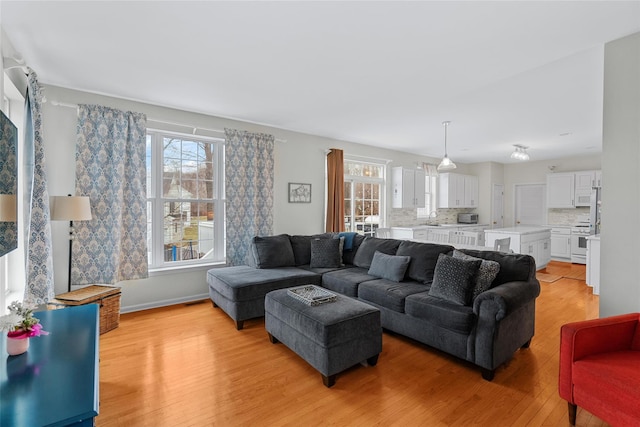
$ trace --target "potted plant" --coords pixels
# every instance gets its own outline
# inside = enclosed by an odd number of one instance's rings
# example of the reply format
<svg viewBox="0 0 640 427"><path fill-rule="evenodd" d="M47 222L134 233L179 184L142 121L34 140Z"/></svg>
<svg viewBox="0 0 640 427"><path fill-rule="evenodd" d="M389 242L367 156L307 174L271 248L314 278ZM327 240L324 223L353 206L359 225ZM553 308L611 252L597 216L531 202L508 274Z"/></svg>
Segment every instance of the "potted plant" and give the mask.
<svg viewBox="0 0 640 427"><path fill-rule="evenodd" d="M7 341L6 346L8 354L12 356L21 354L27 351L29 344L29 338L35 336L46 335L49 333L42 329L42 326L37 318L33 316L34 305L29 304L25 304L15 301L8 306L9 314L0 317L0 331L7 331Z"/></svg>

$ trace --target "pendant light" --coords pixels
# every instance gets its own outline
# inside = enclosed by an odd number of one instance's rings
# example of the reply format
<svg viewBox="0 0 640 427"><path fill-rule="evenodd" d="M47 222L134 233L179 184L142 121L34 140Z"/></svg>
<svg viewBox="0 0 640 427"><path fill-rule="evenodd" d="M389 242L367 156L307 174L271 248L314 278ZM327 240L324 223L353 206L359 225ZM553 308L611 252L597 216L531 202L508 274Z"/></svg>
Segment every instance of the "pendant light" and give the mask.
<svg viewBox="0 0 640 427"><path fill-rule="evenodd" d="M438 171L443 170L452 170L457 168L454 162L449 159L447 152L447 131L450 121L444 121L442 123L444 127L444 139L445 153L443 158L437 168Z"/></svg>
<svg viewBox="0 0 640 427"><path fill-rule="evenodd" d="M526 151L529 147L518 144L514 144L515 149L513 153L509 156L513 159L524 161L528 161L530 159L529 155Z"/></svg>

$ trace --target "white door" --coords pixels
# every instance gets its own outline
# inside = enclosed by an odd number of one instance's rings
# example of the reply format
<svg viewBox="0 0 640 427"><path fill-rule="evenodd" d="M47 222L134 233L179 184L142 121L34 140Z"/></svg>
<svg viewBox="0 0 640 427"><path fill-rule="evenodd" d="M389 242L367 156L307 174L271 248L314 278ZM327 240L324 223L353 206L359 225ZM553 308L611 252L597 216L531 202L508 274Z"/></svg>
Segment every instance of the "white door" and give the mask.
<svg viewBox="0 0 640 427"><path fill-rule="evenodd" d="M546 223L546 189L544 184L517 184L515 187L515 225L542 225Z"/></svg>
<svg viewBox="0 0 640 427"><path fill-rule="evenodd" d="M504 188L503 184L493 184L492 193L492 217L491 222L492 228L503 228L503 208L504 192Z"/></svg>

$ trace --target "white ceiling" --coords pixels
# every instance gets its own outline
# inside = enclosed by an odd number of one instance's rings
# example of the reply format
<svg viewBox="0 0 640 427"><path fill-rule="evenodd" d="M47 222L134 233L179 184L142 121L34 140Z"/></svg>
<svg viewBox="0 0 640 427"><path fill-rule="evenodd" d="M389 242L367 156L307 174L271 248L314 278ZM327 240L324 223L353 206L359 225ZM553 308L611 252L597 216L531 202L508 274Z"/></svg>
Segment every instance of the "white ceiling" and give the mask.
<svg viewBox="0 0 640 427"><path fill-rule="evenodd" d="M39 75L41 83L94 92L213 115L266 124L280 128L437 157L443 156L443 120L449 120L448 151L453 161L465 163L488 161L508 163L513 143L526 145L533 160L600 153L602 148L603 56L606 42L640 31L640 1L510 1L344 2L84 1L1 1L0 8L1 25L18 52Z"/></svg>

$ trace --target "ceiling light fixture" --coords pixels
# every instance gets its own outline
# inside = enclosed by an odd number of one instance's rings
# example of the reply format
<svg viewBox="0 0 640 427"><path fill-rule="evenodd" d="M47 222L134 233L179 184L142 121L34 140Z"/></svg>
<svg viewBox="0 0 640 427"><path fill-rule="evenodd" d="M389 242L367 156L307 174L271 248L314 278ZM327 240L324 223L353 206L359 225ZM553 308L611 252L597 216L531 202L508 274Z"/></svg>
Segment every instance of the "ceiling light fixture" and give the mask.
<svg viewBox="0 0 640 427"><path fill-rule="evenodd" d="M514 144L515 149L511 155L510 158L522 161L526 161L530 160L529 154L526 151L529 147L517 144Z"/></svg>
<svg viewBox="0 0 640 427"><path fill-rule="evenodd" d="M444 127L444 139L445 153L443 159L437 167L437 171L444 170L449 170L456 169L457 167L454 162L449 159L447 152L447 132L450 121L444 121L442 123Z"/></svg>

